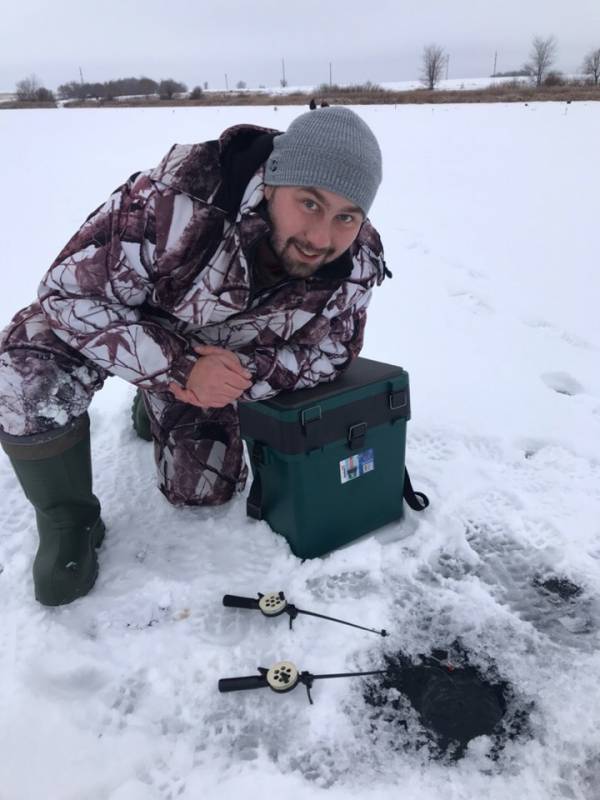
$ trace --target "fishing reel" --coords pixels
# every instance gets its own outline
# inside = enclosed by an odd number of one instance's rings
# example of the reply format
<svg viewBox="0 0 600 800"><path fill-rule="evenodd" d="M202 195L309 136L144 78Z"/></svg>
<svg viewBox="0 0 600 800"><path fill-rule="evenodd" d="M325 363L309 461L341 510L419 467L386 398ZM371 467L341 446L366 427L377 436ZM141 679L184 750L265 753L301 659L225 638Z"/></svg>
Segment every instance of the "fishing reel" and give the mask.
<svg viewBox="0 0 600 800"><path fill-rule="evenodd" d="M287 602L283 591L263 594L259 592L256 598L241 597L234 595L224 595L222 602L224 606L254 610L259 610L264 616L271 617L276 617L286 612L290 617L290 627L293 620L298 615L298 610Z"/></svg>
<svg viewBox="0 0 600 800"><path fill-rule="evenodd" d="M301 674L293 663L289 661L283 661L275 664L267 671L265 677L268 685L274 692L282 693L290 691L296 687L301 678Z"/></svg>
<svg viewBox="0 0 600 800"><path fill-rule="evenodd" d="M283 591L264 594L259 593L258 606L260 611L266 616L271 617L278 616L285 612L290 607L285 598Z"/></svg>
<svg viewBox="0 0 600 800"><path fill-rule="evenodd" d="M219 679L218 688L221 693L262 688L269 688L279 694L285 693L294 689L300 681L305 682L308 673L301 673L291 661L280 661L269 668L257 667L260 675Z"/></svg>

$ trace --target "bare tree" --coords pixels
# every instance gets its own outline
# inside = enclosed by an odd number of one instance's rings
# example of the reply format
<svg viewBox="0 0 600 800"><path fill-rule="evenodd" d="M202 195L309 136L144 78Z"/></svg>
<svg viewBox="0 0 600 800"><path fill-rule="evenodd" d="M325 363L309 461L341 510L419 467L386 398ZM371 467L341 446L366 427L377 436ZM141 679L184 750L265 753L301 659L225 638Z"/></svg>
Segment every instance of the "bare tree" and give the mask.
<svg viewBox="0 0 600 800"><path fill-rule="evenodd" d="M246 81L240 80L236 83L236 88L240 90L246 89L247 87Z"/></svg>
<svg viewBox="0 0 600 800"><path fill-rule="evenodd" d="M166 99L171 100L176 93L183 93L187 91L187 87L184 83L176 81L173 79L162 79L158 85L158 89L161 99Z"/></svg>
<svg viewBox="0 0 600 800"><path fill-rule="evenodd" d="M565 86L567 82L562 72L554 70L550 70L546 75L543 84L547 87Z"/></svg>
<svg viewBox="0 0 600 800"><path fill-rule="evenodd" d="M526 63L525 67L535 83L537 87L541 86L550 67L554 62L556 58L557 46L557 42L554 36L543 39L542 37L536 36L533 40L529 56L530 61Z"/></svg>
<svg viewBox="0 0 600 800"><path fill-rule="evenodd" d="M59 98L64 99L83 99L85 95L82 89L85 85L75 81L72 81L65 84L59 85L57 90Z"/></svg>
<svg viewBox="0 0 600 800"><path fill-rule="evenodd" d="M156 81L145 76L143 76L138 79L132 79L132 94L150 95L158 93L158 84Z"/></svg>
<svg viewBox="0 0 600 800"><path fill-rule="evenodd" d="M43 102L47 103L56 101L53 92L44 87L36 76L33 74L27 78L20 81L16 84L16 91L17 99L22 102Z"/></svg>
<svg viewBox="0 0 600 800"><path fill-rule="evenodd" d="M430 44L424 48L422 58L422 67L421 80L426 87L430 90L434 89L441 79L446 66L448 57L442 47L434 44Z"/></svg>
<svg viewBox="0 0 600 800"><path fill-rule="evenodd" d="M85 89L85 93L84 97L90 97L97 100L102 99L105 95L105 87L103 83L99 82L93 82L95 83L84 84Z"/></svg>
<svg viewBox="0 0 600 800"><path fill-rule="evenodd" d="M39 80L35 74L31 74L30 76L16 83L16 93L18 101L34 101L36 98L36 94L39 89L42 88Z"/></svg>
<svg viewBox="0 0 600 800"><path fill-rule="evenodd" d="M584 59L582 67L582 72L587 75L591 76L596 86L599 84L600 78L600 48L589 52Z"/></svg>
<svg viewBox="0 0 600 800"><path fill-rule="evenodd" d="M44 87L40 87L36 93L36 99L38 102L55 103L55 97L54 93L50 90Z"/></svg>

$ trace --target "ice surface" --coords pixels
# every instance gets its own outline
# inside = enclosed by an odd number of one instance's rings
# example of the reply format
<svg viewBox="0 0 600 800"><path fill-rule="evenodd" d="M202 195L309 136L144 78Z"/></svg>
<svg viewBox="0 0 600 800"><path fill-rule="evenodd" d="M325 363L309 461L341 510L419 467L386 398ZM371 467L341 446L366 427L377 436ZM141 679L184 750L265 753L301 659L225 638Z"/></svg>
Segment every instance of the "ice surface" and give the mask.
<svg viewBox="0 0 600 800"><path fill-rule="evenodd" d="M170 800L225 799L267 792L290 800L405 797L419 800L597 798L600 779L599 597L600 593L600 336L597 213L599 103L361 108L382 144L385 179L370 216L381 232L393 278L376 291L370 310L364 356L403 365L410 372L413 416L408 429L408 461L415 487L429 493L431 507L325 558L301 563L265 524L246 520L243 497L219 510L173 510L155 488L151 445L136 439L130 427L131 386L114 378L96 399L91 410L95 480L108 528L97 586L88 597L64 608L46 610L33 601L30 568L35 546L34 522L5 458L0 459L0 595L4 612L0 629L0 799L5 800ZM42 273L87 214L132 172L155 165L172 144L213 138L228 125L245 121L282 129L300 109L236 108L4 111L0 139L5 156L0 208L4 290L0 295L0 324L33 298ZM477 739L455 767L429 762L421 751L399 752L373 735L359 680L317 682L310 707L302 689L280 698L268 690L220 696L216 689L219 677L249 674L285 658L314 673L379 668L384 650L414 653L447 646L459 638L484 668L493 664L524 701L533 701L532 738L510 743L498 763L489 762L490 741ZM249 595L282 589L297 606L393 632L388 639L303 616L289 632L286 617L269 620L254 612L222 608L223 593ZM554 577L583 589L564 599L538 585Z"/></svg>

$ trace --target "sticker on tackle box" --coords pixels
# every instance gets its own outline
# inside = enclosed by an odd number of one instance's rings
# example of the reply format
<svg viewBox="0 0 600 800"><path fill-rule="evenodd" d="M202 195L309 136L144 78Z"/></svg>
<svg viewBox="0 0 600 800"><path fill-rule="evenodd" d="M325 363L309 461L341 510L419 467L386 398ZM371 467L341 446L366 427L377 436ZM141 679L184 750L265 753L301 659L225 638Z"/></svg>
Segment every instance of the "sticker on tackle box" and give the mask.
<svg viewBox="0 0 600 800"><path fill-rule="evenodd" d="M374 470L374 457L373 448L360 453L356 454L339 462L341 481L342 484L348 482Z"/></svg>

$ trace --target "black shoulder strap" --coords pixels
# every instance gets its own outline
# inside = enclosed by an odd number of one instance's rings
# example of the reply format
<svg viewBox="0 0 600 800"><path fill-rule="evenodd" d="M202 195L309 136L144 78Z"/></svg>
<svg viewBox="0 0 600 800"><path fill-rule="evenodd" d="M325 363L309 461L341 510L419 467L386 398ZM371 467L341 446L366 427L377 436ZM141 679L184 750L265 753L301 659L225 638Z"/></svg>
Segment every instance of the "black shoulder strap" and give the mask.
<svg viewBox="0 0 600 800"><path fill-rule="evenodd" d="M261 444L255 441L250 455L253 479L249 494L247 500L247 516L257 520L263 520L262 495L262 486L260 472L260 466L263 462L264 458L264 452Z"/></svg>
<svg viewBox="0 0 600 800"><path fill-rule="evenodd" d="M429 505L429 499L423 492L414 492L408 471L405 467L405 473L403 491L403 495L404 499L412 510L417 511L424 511Z"/></svg>
<svg viewBox="0 0 600 800"><path fill-rule="evenodd" d="M260 471L260 467L264 459L264 453L262 445L255 441L251 455L251 462L253 477L252 483L247 500L247 516L257 520L263 520L262 491L262 487ZM405 469L403 491L403 495L404 499L411 509L419 512L425 510L429 505L429 499L423 492L414 492L407 468Z"/></svg>

